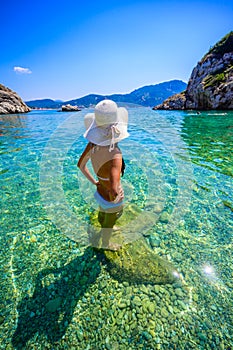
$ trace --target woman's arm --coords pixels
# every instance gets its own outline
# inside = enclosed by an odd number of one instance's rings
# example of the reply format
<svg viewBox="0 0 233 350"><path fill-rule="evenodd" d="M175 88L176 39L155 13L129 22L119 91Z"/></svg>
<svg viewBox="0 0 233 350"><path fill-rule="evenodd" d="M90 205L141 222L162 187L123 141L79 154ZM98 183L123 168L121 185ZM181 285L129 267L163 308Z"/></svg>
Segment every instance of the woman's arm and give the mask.
<svg viewBox="0 0 233 350"><path fill-rule="evenodd" d="M77 165L85 176L92 184L97 185L99 184L99 182L95 180L89 171L87 167L87 163L90 158L91 146L91 145L89 142L88 144L80 157L78 162Z"/></svg>

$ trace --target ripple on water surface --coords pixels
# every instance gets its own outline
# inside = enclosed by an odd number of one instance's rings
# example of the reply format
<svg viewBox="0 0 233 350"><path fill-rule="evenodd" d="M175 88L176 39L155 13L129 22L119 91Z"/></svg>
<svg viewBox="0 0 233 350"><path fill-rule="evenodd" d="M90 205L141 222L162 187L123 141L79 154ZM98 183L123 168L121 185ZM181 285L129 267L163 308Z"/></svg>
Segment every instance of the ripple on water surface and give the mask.
<svg viewBox="0 0 233 350"><path fill-rule="evenodd" d="M156 254L175 266L181 278L172 284L133 283L128 279L113 276L104 257L82 242L86 242L88 224L91 217L95 216L97 207L93 200L93 187L81 176L76 167L77 161L86 143L82 136L84 130L83 117L87 111L83 110L75 115L59 113L55 111L35 111L25 115L0 116L0 148L1 214L1 273L0 310L1 349L22 349L26 348L49 349L172 349L229 349L233 348L232 319L232 280L233 176L233 116L232 112L204 112L198 115L193 112L159 112L145 108L129 109L129 124L130 138L120 144L126 163L126 171L122 181L125 190L126 200L125 211L118 223L125 240L132 242L138 233ZM49 167L47 187L42 181L42 165L45 159L51 162ZM53 212L44 207L43 192L52 199ZM61 221L50 216L58 211ZM48 158L54 154L56 159ZM58 210L63 204L64 210Z"/></svg>

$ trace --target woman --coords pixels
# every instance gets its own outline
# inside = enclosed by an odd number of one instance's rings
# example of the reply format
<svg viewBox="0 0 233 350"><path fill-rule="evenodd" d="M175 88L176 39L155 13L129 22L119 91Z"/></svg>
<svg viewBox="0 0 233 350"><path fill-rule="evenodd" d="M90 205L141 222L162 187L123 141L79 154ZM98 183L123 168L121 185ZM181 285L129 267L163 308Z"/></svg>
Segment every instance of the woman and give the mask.
<svg viewBox="0 0 233 350"><path fill-rule="evenodd" d="M124 195L120 180L121 175L124 171L124 164L121 151L118 146L118 142L129 136L127 131L128 117L128 111L124 108L118 108L116 103L110 100L104 100L96 105L94 113L87 114L84 119L86 130L84 136L89 142L81 156L78 162L78 166L82 172L91 183L96 186L96 191L94 196L99 205L99 212L98 219L102 228L98 237L92 244L96 245L102 236L102 248L115 250L120 247L110 243L110 239L115 222L122 212ZM92 176L87 167L87 161L91 160L94 171L98 179L96 179Z"/></svg>

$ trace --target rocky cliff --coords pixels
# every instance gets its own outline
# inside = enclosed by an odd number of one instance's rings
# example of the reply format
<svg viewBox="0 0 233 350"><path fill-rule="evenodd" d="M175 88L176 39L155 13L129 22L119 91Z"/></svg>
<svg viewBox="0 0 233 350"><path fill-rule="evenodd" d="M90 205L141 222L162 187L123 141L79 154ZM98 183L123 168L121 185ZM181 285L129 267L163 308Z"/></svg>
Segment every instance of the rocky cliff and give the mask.
<svg viewBox="0 0 233 350"><path fill-rule="evenodd" d="M25 113L30 111L30 109L15 92L8 88L0 84L0 114L6 114L21 113Z"/></svg>
<svg viewBox="0 0 233 350"><path fill-rule="evenodd" d="M172 96L159 105L154 107L153 109L195 109L199 110L220 109L224 110L233 109L233 32L230 32L213 47L209 51L201 60L193 70L188 83L187 89L183 92Z"/></svg>

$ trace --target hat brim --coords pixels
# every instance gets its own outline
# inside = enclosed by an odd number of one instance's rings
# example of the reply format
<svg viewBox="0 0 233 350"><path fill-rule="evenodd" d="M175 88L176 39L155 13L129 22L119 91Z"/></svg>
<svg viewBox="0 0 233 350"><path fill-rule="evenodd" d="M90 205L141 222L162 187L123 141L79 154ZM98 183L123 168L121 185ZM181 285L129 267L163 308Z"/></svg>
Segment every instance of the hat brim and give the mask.
<svg viewBox="0 0 233 350"><path fill-rule="evenodd" d="M95 118L95 114L93 113L89 113L85 116L84 121L84 123L87 130L84 134L84 136L88 141L101 146L106 146L110 145L112 140L111 135L108 131L107 133L106 130L109 126L110 125L102 125L101 127L96 124ZM119 134L114 136L114 143L117 143L126 138L130 135L129 134L127 130L128 120L128 111L123 107L119 107L117 110L118 118L118 122L115 124L119 132Z"/></svg>

